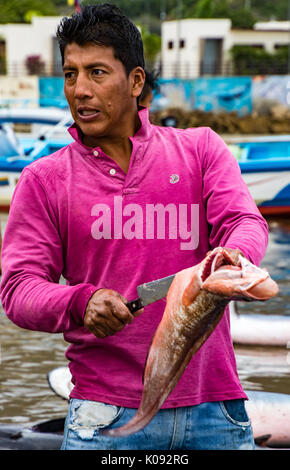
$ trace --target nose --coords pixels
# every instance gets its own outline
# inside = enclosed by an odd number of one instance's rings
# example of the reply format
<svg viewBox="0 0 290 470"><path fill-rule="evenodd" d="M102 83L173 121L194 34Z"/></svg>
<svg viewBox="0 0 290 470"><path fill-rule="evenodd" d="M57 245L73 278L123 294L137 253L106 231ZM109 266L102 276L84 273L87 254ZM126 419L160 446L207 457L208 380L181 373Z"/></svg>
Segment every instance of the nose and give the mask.
<svg viewBox="0 0 290 470"><path fill-rule="evenodd" d="M93 97L91 84L89 78L87 77L85 73L79 73L76 80L74 90L74 94L76 99L80 99L81 100Z"/></svg>

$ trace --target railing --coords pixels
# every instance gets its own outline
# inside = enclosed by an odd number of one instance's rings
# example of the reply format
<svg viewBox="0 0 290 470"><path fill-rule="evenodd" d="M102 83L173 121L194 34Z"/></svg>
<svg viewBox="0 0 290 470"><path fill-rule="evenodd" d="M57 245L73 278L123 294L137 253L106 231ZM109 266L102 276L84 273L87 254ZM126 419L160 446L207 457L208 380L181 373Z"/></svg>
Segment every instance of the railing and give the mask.
<svg viewBox="0 0 290 470"><path fill-rule="evenodd" d="M251 60L245 61L238 61L240 62L225 61L221 63L213 62L182 62L162 63L161 70L161 76L165 78L172 78L174 77L187 79L188 78L193 78L205 76L238 76L265 75L283 75L290 74L290 64L286 61L278 63L271 61L256 62Z"/></svg>
<svg viewBox="0 0 290 470"><path fill-rule="evenodd" d="M44 66L36 68L33 70L29 71L24 63L16 62L4 63L0 61L0 75L8 75L12 77L19 77L25 75L51 76L62 76L62 64L59 62L46 63Z"/></svg>
<svg viewBox="0 0 290 470"><path fill-rule="evenodd" d="M276 62L270 61L257 62L243 59L242 61L233 63L232 61L216 62L204 62L184 61L167 63L163 62L160 66L161 71L160 76L167 78L182 78L187 79L205 76L215 76L268 75L281 75L290 74L290 64L286 61ZM7 75L13 77L18 77L30 75L24 63L4 63L0 61L0 75ZM62 76L62 67L60 62L54 62L52 63L47 63L42 67L33 71L35 75L42 76Z"/></svg>

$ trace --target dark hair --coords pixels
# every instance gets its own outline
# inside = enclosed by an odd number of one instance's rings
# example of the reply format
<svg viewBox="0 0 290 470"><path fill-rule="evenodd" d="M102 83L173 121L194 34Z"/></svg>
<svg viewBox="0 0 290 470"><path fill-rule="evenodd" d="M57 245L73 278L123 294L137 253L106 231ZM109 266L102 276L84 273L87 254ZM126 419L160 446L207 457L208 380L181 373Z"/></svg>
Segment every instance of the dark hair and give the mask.
<svg viewBox="0 0 290 470"><path fill-rule="evenodd" d="M119 8L112 4L105 3L103 4L85 6L80 12L73 15L70 18L64 17L58 26L56 34L58 41L63 63L64 61L64 52L67 45L74 42L81 46L87 43L93 43L113 48L115 58L121 61L125 68L127 75L137 66L144 68L144 59L143 44L140 32L136 26L121 12Z"/></svg>

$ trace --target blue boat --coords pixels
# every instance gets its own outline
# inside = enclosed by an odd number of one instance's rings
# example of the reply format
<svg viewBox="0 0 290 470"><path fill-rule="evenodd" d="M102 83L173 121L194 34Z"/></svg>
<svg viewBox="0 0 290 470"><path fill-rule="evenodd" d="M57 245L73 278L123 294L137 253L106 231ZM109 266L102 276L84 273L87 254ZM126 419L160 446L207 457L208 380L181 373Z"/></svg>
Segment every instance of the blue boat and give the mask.
<svg viewBox="0 0 290 470"><path fill-rule="evenodd" d="M244 179L260 211L264 215L290 215L290 135L279 135L274 136L248 137L238 137L224 138L238 162Z"/></svg>
<svg viewBox="0 0 290 470"><path fill-rule="evenodd" d="M0 109L0 211L5 212L9 211L11 199L14 190L21 173L25 166L37 159L50 154L67 145L73 140L67 132L67 127L72 123L72 119L71 115L68 111L50 108L33 108L31 109ZM22 134L20 138L14 133L11 124L28 124L32 126L37 126L41 125L39 130L28 135Z"/></svg>

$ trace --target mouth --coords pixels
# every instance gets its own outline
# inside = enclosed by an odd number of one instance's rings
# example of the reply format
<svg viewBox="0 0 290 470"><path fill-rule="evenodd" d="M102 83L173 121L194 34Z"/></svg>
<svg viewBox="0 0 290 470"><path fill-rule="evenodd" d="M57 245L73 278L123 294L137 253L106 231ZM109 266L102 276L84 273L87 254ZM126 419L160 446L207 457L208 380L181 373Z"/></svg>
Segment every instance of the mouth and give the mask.
<svg viewBox="0 0 290 470"><path fill-rule="evenodd" d="M279 291L278 285L271 278L269 274L265 269L258 267L253 264L243 256L236 252L229 253L226 249L222 250L217 248L209 255L199 274L202 289L208 290L213 293L218 293L227 296L233 300L266 300L277 295Z"/></svg>
<svg viewBox="0 0 290 470"><path fill-rule="evenodd" d="M211 253L206 259L205 263L202 267L199 274L201 282L204 282L210 275L219 270L226 267L232 270L236 270L241 271L241 261L238 253L228 253L225 249L215 248Z"/></svg>
<svg viewBox="0 0 290 470"><path fill-rule="evenodd" d="M83 122L89 122L95 120L100 114L100 110L99 110L96 108L81 106L80 105L77 109L77 111L78 119Z"/></svg>

